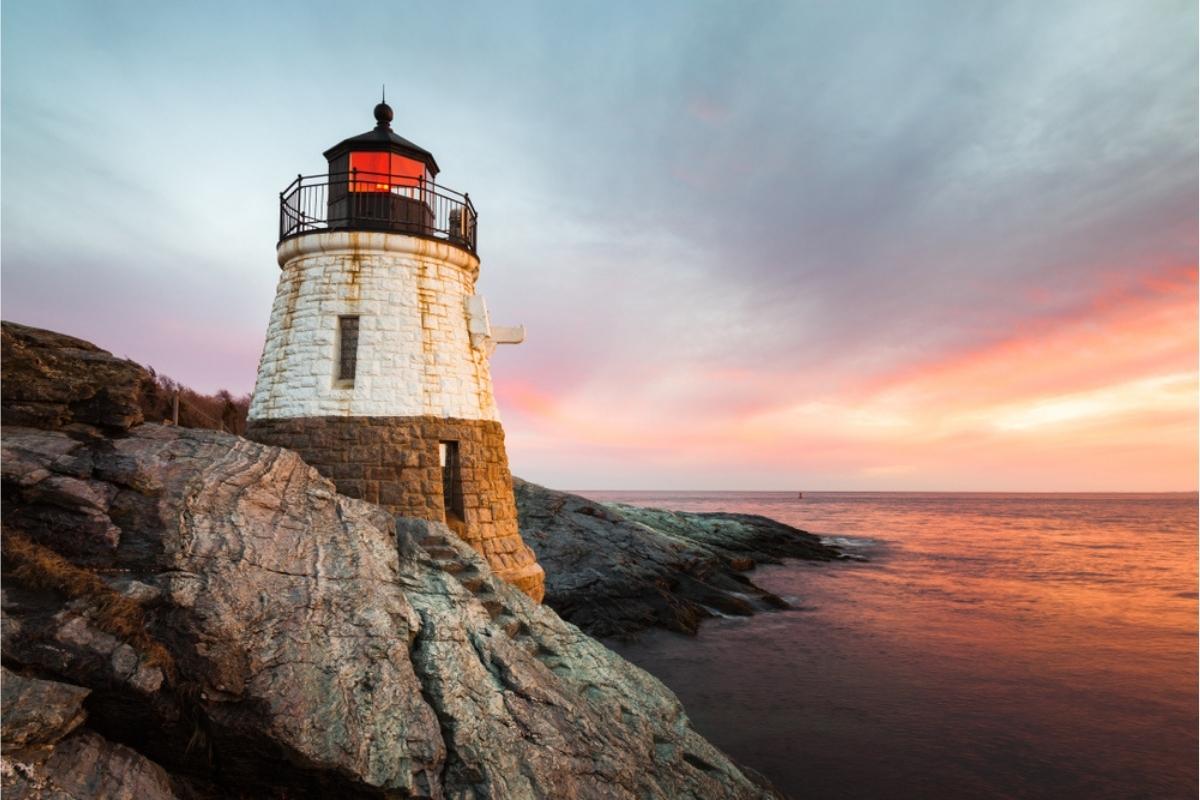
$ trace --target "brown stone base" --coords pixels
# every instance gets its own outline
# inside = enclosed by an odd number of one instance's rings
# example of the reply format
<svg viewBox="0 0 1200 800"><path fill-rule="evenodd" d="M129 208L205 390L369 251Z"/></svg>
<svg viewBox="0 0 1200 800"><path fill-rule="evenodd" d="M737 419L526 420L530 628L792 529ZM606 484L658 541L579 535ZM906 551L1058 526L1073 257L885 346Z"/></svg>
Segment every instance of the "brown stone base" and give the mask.
<svg viewBox="0 0 1200 800"><path fill-rule="evenodd" d="M448 419L433 417L320 417L249 420L246 438L298 451L305 461L334 482L341 493L381 505L397 515L449 523L459 535L486 558L495 573L539 602L544 594L544 574L532 551L521 540L501 424L495 421ZM446 520L439 442L458 442L463 518Z"/></svg>

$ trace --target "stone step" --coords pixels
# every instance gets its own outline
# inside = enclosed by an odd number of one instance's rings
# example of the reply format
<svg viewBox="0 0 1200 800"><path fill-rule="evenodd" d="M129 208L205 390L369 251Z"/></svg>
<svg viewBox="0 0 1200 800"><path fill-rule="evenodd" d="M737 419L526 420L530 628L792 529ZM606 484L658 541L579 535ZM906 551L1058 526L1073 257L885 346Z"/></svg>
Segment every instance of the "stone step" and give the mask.
<svg viewBox="0 0 1200 800"><path fill-rule="evenodd" d="M427 548L433 546L449 546L449 541L444 535L438 534L433 534L425 537L420 541L421 546Z"/></svg>

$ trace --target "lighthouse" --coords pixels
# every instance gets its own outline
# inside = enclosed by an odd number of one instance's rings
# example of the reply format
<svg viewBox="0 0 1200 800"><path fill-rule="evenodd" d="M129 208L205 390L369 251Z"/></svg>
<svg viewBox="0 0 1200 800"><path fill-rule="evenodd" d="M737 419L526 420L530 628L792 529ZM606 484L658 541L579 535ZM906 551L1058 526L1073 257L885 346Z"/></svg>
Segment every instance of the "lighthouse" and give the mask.
<svg viewBox="0 0 1200 800"><path fill-rule="evenodd" d="M375 128L326 149L327 174L297 177L280 195L280 224L277 260L281 271L250 408L247 435L258 441L293 449L347 495L382 505L394 514L443 522L487 560L496 574L540 601L545 575L519 533L511 478L489 370L489 358L496 345L521 343L524 328L492 326L484 299L474 291L481 267L476 245L478 216L470 197L437 184L439 166L431 153L392 131L393 110L383 101L374 108Z"/></svg>

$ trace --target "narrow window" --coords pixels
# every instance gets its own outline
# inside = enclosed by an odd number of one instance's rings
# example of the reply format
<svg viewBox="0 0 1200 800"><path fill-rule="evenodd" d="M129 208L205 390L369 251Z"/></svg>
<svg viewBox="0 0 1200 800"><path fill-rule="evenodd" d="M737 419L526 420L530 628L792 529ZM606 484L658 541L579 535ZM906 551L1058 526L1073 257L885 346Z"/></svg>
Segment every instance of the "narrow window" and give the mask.
<svg viewBox="0 0 1200 800"><path fill-rule="evenodd" d="M338 380L353 382L355 377L359 334L359 316L339 316L338 360L337 375Z"/></svg>
<svg viewBox="0 0 1200 800"><path fill-rule="evenodd" d="M464 520L464 516L460 461L459 456L458 441L444 441L439 443L439 451L442 474L443 504L448 519Z"/></svg>

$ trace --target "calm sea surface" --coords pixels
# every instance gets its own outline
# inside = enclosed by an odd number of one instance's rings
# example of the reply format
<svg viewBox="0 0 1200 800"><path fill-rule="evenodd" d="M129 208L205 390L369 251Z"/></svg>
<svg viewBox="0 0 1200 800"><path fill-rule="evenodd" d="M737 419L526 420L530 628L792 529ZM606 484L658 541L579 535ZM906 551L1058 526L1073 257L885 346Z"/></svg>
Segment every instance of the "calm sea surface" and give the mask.
<svg viewBox="0 0 1200 800"><path fill-rule="evenodd" d="M795 610L707 622L696 639L658 632L616 650L663 680L681 697L697 729L743 763L759 770L796 798L1193 798L1197 796L1197 505L1196 495L1086 495L806 493L803 501L785 493L585 493L592 498L683 510L756 512L808 530L869 558L869 563L795 564L757 569L753 580L793 601Z"/></svg>

